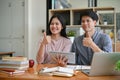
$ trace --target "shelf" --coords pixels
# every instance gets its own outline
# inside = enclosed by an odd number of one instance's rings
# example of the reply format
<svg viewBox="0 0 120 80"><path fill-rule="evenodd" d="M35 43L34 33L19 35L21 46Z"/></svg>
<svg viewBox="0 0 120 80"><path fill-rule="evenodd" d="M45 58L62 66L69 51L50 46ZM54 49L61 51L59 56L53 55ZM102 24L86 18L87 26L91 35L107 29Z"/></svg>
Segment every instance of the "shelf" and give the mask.
<svg viewBox="0 0 120 80"><path fill-rule="evenodd" d="M113 7L94 7L94 10L97 11L102 11L106 10L104 11L108 10L112 10L112 11L116 9Z"/></svg>
<svg viewBox="0 0 120 80"><path fill-rule="evenodd" d="M106 29L113 29L114 27L114 25L97 25L95 26L100 27Z"/></svg>
<svg viewBox="0 0 120 80"><path fill-rule="evenodd" d="M82 26L80 25L68 25L65 27L72 28L80 28Z"/></svg>

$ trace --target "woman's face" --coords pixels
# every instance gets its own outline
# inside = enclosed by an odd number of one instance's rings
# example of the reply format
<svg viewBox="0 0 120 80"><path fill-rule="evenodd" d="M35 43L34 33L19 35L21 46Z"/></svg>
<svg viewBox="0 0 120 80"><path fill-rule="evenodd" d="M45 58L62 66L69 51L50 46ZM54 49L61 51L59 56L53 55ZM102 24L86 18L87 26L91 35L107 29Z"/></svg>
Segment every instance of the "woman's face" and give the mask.
<svg viewBox="0 0 120 80"><path fill-rule="evenodd" d="M58 19L59 18L53 18L50 25L50 30L52 34L57 35L55 34L60 34L61 30L63 29L62 25Z"/></svg>
<svg viewBox="0 0 120 80"><path fill-rule="evenodd" d="M96 23L97 22L90 17L88 16L83 16L82 19L81 23L82 27L85 32L90 32L94 30Z"/></svg>

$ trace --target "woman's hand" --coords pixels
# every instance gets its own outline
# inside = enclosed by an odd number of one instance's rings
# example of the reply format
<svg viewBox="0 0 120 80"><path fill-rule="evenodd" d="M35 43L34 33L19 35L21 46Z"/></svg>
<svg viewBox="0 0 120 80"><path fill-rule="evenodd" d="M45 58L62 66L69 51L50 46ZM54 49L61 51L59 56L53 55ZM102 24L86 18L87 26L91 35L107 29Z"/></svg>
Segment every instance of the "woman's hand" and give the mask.
<svg viewBox="0 0 120 80"><path fill-rule="evenodd" d="M46 44L45 45L51 42L51 36L47 36L46 33L47 32L42 33L44 34L44 38L43 39L42 44Z"/></svg>
<svg viewBox="0 0 120 80"><path fill-rule="evenodd" d="M60 66L66 66L68 61L68 58L67 60L66 56L61 55L57 55L55 58L55 60L58 64Z"/></svg>

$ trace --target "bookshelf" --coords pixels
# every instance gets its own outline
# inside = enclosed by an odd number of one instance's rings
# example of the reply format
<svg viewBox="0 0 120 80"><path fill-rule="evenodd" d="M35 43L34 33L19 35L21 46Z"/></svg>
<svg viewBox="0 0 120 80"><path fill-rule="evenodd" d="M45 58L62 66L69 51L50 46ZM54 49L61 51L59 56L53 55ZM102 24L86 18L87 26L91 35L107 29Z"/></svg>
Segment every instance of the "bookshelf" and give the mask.
<svg viewBox="0 0 120 80"><path fill-rule="evenodd" d="M53 14L59 14L63 16L66 20L67 29L68 28L81 28L81 23L80 25L81 20L80 19L80 13L81 15L82 11L87 10L91 10L95 11L98 15L99 19L97 25L95 26L100 28L100 31L101 29L104 33L105 31L109 36L109 34L113 29L114 38L112 38L113 44L113 51L116 51L116 12L114 7L90 7L86 8L73 8L59 9L49 9L49 20L50 18ZM107 20L107 24L104 24L104 17L103 15L107 13L112 14L112 21L111 18L106 18ZM111 21L113 22L110 22Z"/></svg>

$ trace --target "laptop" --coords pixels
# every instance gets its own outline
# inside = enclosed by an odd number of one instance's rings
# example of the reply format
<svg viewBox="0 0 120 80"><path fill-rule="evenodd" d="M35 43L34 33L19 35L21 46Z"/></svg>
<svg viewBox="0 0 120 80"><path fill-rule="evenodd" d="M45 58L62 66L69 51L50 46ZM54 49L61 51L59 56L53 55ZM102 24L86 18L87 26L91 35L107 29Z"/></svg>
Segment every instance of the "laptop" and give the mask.
<svg viewBox="0 0 120 80"><path fill-rule="evenodd" d="M108 52L104 53L94 53L91 65L91 69L87 70L82 70L82 72L89 76L101 76L110 75L108 76L113 75L120 75L120 71L116 71L115 69L115 65L118 60L120 60L120 52L106 53Z"/></svg>
<svg viewBox="0 0 120 80"><path fill-rule="evenodd" d="M75 64L76 60L75 62L75 53L73 52L68 52L56 51L51 51L49 52L52 57L54 57L58 55L66 56L67 60L68 58L68 63L71 64Z"/></svg>

